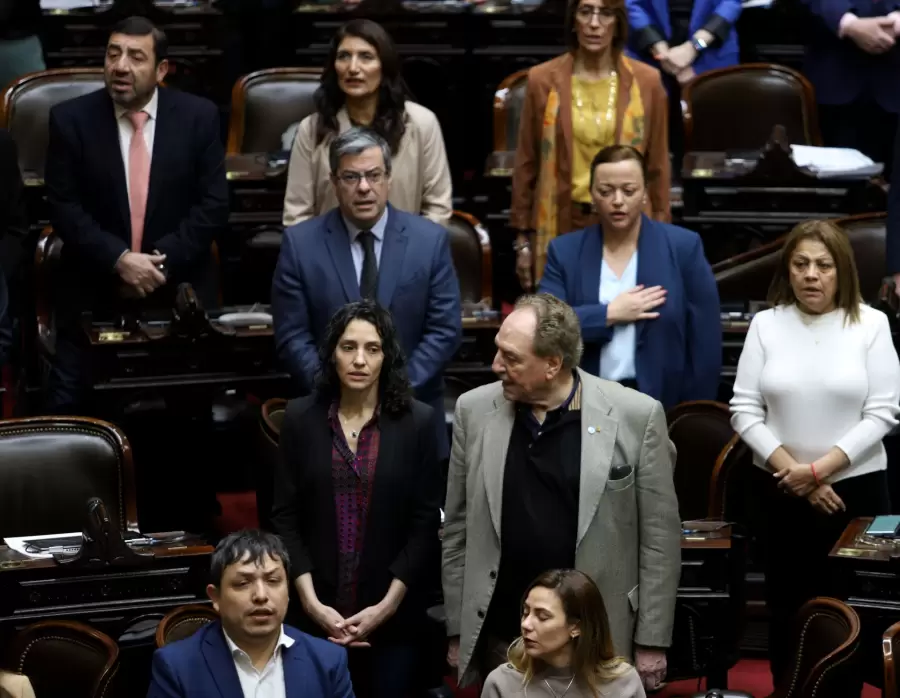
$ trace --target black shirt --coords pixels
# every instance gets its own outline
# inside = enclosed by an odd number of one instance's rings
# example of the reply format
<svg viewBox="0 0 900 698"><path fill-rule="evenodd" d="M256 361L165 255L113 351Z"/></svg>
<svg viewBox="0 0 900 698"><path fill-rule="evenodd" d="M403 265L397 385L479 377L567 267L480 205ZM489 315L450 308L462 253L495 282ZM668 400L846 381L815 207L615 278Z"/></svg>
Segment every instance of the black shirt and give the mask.
<svg viewBox="0 0 900 698"><path fill-rule="evenodd" d="M576 373L572 392L564 404L547 414L542 425L535 419L530 405L518 404L507 454L503 483L501 529L501 556L496 585L485 623L485 631L500 640L509 642L520 634L521 605L525 591L537 576L550 569L574 567L580 485L581 417L581 386Z"/></svg>

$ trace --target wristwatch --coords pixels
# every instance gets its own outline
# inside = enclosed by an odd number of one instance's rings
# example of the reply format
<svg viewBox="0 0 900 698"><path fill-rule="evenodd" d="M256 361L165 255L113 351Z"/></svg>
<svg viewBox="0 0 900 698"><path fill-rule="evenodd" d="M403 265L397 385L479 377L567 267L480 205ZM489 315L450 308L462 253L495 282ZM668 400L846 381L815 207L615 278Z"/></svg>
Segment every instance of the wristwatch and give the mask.
<svg viewBox="0 0 900 698"><path fill-rule="evenodd" d="M693 36L691 40L691 45L698 54L702 53L708 46L707 42L697 36Z"/></svg>

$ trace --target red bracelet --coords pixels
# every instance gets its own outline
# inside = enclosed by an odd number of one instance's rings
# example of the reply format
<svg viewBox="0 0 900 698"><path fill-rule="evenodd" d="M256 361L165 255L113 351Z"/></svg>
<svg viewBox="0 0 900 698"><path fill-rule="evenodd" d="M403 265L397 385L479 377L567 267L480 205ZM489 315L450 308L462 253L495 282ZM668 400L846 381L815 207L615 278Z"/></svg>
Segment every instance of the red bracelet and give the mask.
<svg viewBox="0 0 900 698"><path fill-rule="evenodd" d="M821 486L821 481L820 481L815 468L815 463L810 463L810 468L816 484L817 486Z"/></svg>

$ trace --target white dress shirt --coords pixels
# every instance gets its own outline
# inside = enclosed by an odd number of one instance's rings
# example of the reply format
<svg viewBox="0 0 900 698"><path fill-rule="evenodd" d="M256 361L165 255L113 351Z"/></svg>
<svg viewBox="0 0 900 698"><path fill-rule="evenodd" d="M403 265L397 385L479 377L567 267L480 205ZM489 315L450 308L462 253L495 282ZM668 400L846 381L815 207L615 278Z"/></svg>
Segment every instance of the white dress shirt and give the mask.
<svg viewBox="0 0 900 698"><path fill-rule="evenodd" d="M120 145L126 180L126 189L130 201L129 152L134 129L130 120L126 115L129 110L115 103L115 116L118 129ZM158 108L158 87L154 92L150 100L142 110L147 113L149 117L143 128L143 134L152 167L153 149Z"/></svg>
<svg viewBox="0 0 900 698"><path fill-rule="evenodd" d="M782 445L798 463L810 464L836 446L845 453L851 464L829 478L829 483L885 469L888 462L882 440L897 423L900 399L900 362L893 344L887 318L881 311L862 305L858 324L845 323L843 309L820 315L807 315L791 304L757 313L750 325L738 366L731 406L733 428L753 451L755 464L763 468L774 451Z"/></svg>
<svg viewBox="0 0 900 698"><path fill-rule="evenodd" d="M294 644L294 640L287 635L282 625L281 633L272 656L266 666L261 671L255 668L249 656L235 644L227 634L223 631L227 645L234 661L244 698L286 698L286 693L282 653L284 648L289 648Z"/></svg>
<svg viewBox="0 0 900 698"><path fill-rule="evenodd" d="M614 381L636 378L635 356L636 346L636 323L618 324L613 328L612 337L601 349L599 377ZM617 277L604 259L601 269L599 292L599 303L608 305L620 294L633 288L637 285L638 254L636 250L621 276Z"/></svg>
<svg viewBox="0 0 900 698"><path fill-rule="evenodd" d="M363 231L357 226L350 222L346 217L342 216L349 235L351 252L356 273L357 281L360 282L365 256L365 251L362 244L358 239L359 233ZM388 218L388 208L386 207L382 215L374 225L369 230L373 235L375 243L374 248L377 266L380 270L380 263L381 253L386 226Z"/></svg>

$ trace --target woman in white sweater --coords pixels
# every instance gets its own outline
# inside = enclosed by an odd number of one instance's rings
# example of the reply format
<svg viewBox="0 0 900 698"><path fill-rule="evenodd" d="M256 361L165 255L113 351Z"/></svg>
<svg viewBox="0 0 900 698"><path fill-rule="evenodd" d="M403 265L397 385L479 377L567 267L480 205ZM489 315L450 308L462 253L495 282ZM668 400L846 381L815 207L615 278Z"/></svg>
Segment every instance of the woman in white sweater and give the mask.
<svg viewBox="0 0 900 698"><path fill-rule="evenodd" d="M757 314L752 321L739 362L731 406L733 427L754 453L755 464L771 474L771 501L765 503L769 523L766 572L767 602L771 616L769 650L776 685L791 655L787 642L790 621L802 604L815 596L831 594L827 555L852 517L890 514L883 437L896 425L900 399L900 367L885 314L862 303L854 257L845 233L828 221L808 221L797 226L787 237L769 295L770 309Z"/></svg>
<svg viewBox="0 0 900 698"><path fill-rule="evenodd" d="M509 647L508 662L489 673L480 698L625 698L647 698L641 680L636 670L623 659L614 655L606 610L601 593L592 579L583 573L575 570L551 570L541 575L526 592L522 607L521 636Z"/></svg>

